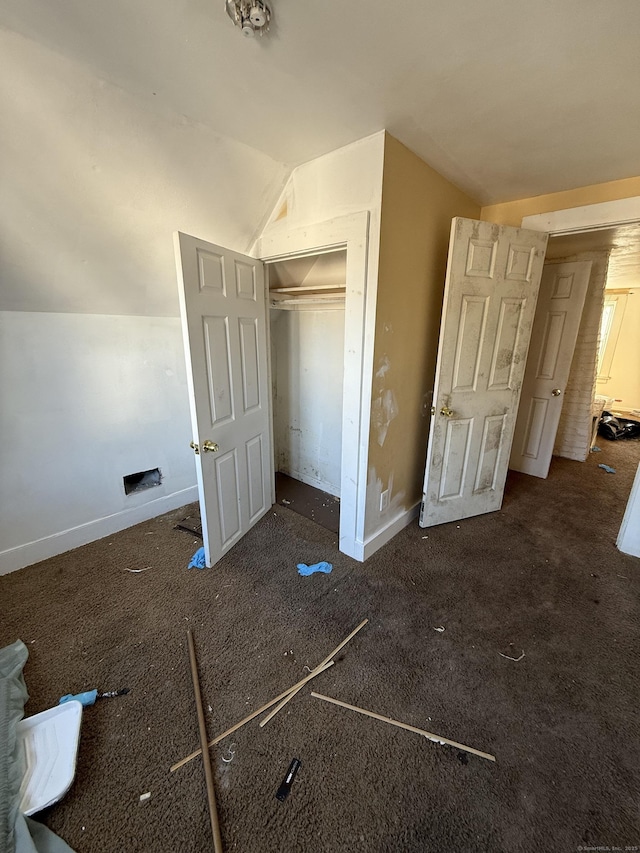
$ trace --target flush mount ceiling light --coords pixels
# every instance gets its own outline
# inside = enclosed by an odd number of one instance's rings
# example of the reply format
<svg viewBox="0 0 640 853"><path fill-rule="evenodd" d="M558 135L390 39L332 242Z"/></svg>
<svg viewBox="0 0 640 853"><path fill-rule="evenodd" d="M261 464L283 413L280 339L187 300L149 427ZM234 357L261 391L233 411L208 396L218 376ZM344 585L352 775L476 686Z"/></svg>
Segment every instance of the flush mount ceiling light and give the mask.
<svg viewBox="0 0 640 853"><path fill-rule="evenodd" d="M225 6L227 13L237 27L238 25L246 37L261 36L268 30L271 18L271 10L265 0L225 0Z"/></svg>

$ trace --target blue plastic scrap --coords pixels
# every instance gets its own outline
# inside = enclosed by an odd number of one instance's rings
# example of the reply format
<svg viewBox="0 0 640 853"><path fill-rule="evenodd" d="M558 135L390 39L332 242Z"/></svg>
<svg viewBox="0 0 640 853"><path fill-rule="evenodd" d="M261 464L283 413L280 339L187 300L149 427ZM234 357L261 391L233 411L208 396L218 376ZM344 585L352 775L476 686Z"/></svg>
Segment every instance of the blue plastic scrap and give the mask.
<svg viewBox="0 0 640 853"><path fill-rule="evenodd" d="M616 469L605 464L602 463L598 465L598 467L603 469L604 470L608 473L614 474L616 473Z"/></svg>
<svg viewBox="0 0 640 853"><path fill-rule="evenodd" d="M200 547L193 555L189 564L188 569L195 567L201 569L206 567L206 563L205 552L204 547Z"/></svg>
<svg viewBox="0 0 640 853"><path fill-rule="evenodd" d="M69 701L79 701L85 707L95 704L98 694L98 690L96 689L76 694L67 694L59 698L59 704L64 704Z"/></svg>
<svg viewBox="0 0 640 853"><path fill-rule="evenodd" d="M312 565L308 565L303 563L297 565L299 575L304 576L310 575L316 572L329 573L331 572L333 567L331 563L323 561Z"/></svg>

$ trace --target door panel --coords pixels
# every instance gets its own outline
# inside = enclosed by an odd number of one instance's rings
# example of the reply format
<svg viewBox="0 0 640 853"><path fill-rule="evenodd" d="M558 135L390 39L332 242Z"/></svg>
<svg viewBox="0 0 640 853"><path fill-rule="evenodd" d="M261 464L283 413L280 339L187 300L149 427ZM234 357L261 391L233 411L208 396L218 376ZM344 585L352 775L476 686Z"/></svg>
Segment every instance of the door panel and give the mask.
<svg viewBox="0 0 640 853"><path fill-rule="evenodd" d="M452 222L433 406L420 525L428 526L500 509L517 409L547 241L547 234L459 218Z"/></svg>
<svg viewBox="0 0 640 853"><path fill-rule="evenodd" d="M512 469L543 478L547 476L561 412L564 392L570 369L590 275L591 261L567 263L549 263L544 266L537 309L532 333L530 351L525 373L510 462Z"/></svg>
<svg viewBox="0 0 640 853"><path fill-rule="evenodd" d="M204 316L203 321L203 335L206 360L206 377L208 397L210 409L211 426L219 426L234 417L231 375L231 356L228 323L228 318Z"/></svg>
<svg viewBox="0 0 640 853"><path fill-rule="evenodd" d="M244 535L267 511L271 503L272 458L267 380L266 309L263 268L261 262L183 234L176 236L176 253L194 442L198 449L195 459L207 565L212 565Z"/></svg>

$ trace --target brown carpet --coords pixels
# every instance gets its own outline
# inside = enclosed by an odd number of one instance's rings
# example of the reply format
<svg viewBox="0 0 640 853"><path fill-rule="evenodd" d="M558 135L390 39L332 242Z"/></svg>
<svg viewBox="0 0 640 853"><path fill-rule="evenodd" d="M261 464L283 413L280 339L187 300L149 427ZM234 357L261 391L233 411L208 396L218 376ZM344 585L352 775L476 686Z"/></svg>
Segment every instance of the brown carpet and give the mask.
<svg viewBox="0 0 640 853"><path fill-rule="evenodd" d="M0 644L23 638L31 654L25 673L31 696L28 715L54 705L61 694L91 688L132 688L129 696L103 700L85 710L76 779L67 797L39 817L80 853L211 851L202 762L196 760L172 775L168 766L197 747L197 726L188 666L186 628L194 628L210 737L303 676L305 665L313 667L366 616L371 621L346 648L341 660L314 682L316 690L495 754L494 764L314 699L307 688L262 730L254 721L212 750L225 850L241 853L352 851L568 851L640 844L639 604L640 560L620 554L614 544L640 452L639 442L613 444L600 440L603 450L582 464L555 459L548 481L510 474L503 512L425 530L413 524L362 566L337 552L335 535L279 505L213 570L185 570L188 559L201 542L173 528L189 507L0 579ZM288 799L279 803L274 796L294 755L303 762ZM333 561L334 573L300 578L296 562ZM613 476L596 467L600 461L618 468ZM139 574L124 569L151 566Z"/></svg>

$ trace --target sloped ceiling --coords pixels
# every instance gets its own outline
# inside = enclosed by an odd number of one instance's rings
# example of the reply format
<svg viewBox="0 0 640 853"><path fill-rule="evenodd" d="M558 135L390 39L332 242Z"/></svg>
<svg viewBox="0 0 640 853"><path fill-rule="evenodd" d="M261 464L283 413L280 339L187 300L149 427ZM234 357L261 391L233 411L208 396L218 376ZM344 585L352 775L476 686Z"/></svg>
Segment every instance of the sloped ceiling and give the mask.
<svg viewBox="0 0 640 853"><path fill-rule="evenodd" d="M226 17L222 0L56 0L3 0L0 24L88 66L93 73L153 102L159 110L171 110L262 151L283 164L294 166L384 127L481 204L524 197L640 174L640 3L636 0L537 0L484 0L480 4L462 0L394 0L273 0L274 22L271 34L260 40L245 40Z"/></svg>

